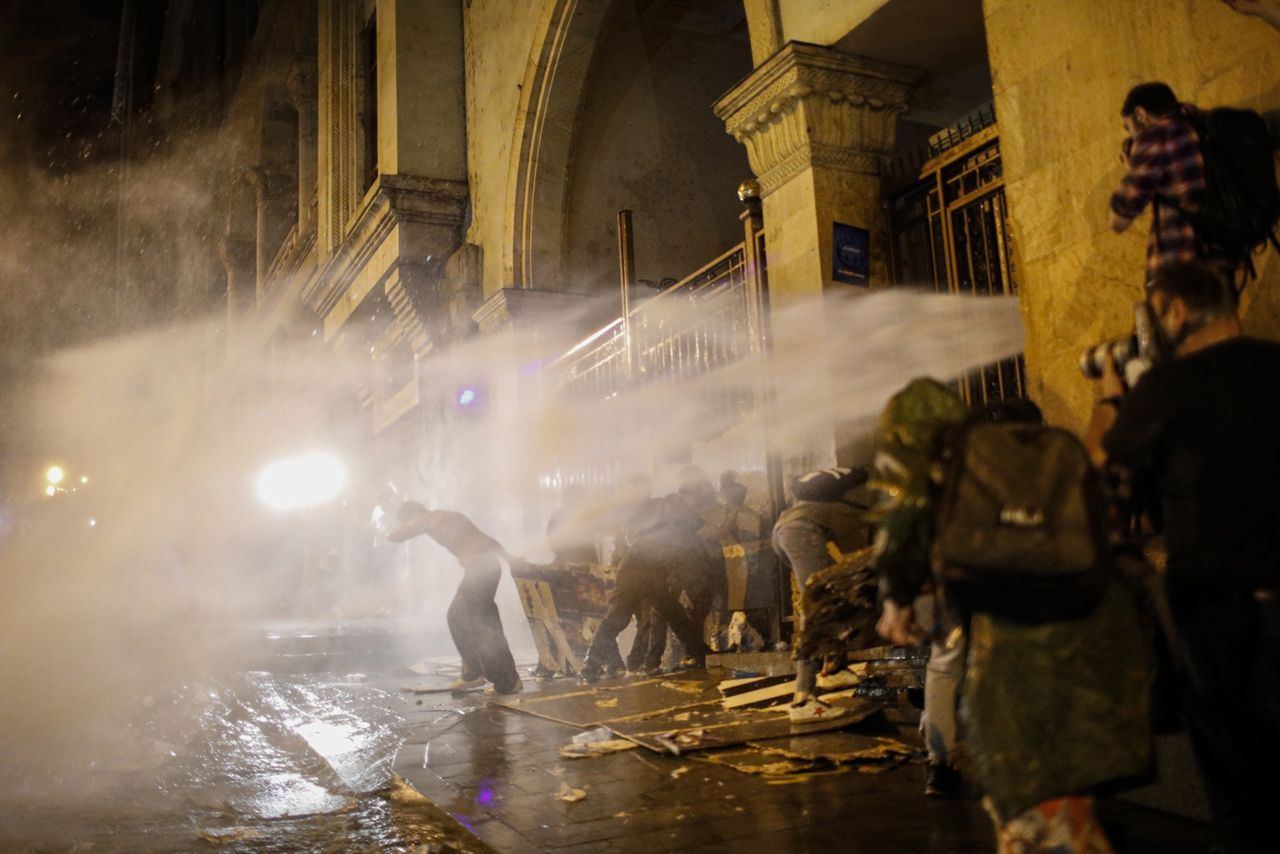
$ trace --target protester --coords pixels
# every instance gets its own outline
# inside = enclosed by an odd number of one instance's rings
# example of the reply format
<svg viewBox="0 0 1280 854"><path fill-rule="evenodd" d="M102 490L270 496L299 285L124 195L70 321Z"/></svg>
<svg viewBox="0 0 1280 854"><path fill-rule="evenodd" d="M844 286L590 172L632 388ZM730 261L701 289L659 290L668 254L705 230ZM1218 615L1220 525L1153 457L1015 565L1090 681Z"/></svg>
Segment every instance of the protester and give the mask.
<svg viewBox="0 0 1280 854"><path fill-rule="evenodd" d="M673 570L672 577L676 590L683 593L690 605L690 617L701 633L716 603L726 600L726 582L724 541L728 534L726 527L728 519L725 509L717 500L716 491L710 479L702 469L696 466L686 466L679 472L679 490L666 498L663 511L676 519L676 528L693 530L706 558L681 561Z"/></svg>
<svg viewBox="0 0 1280 854"><path fill-rule="evenodd" d="M609 608L591 640L581 674L584 681L593 682L610 670L621 670L623 664L615 639L634 617L642 615L651 606L675 633L684 648L690 666L703 667L708 650L700 627L679 602L677 591L685 580L706 576L713 572L709 556L698 535L700 518L687 512L683 503L669 498L651 506L656 512L647 514L619 565Z"/></svg>
<svg viewBox="0 0 1280 854"><path fill-rule="evenodd" d="M813 575L834 565L841 557L866 547L869 541L869 527L866 518L866 507L853 503L853 491L867 482L866 469L832 468L809 472L797 480L792 489L796 501L779 516L772 533L773 546L781 561L790 568L801 591ZM814 696L822 660L805 657L796 660L796 687L789 713L792 722L803 723L831 719L845 714L847 710L824 703ZM799 613L800 634L804 633L807 614Z"/></svg>
<svg viewBox="0 0 1280 854"><path fill-rule="evenodd" d="M1177 637L1170 639L1181 671L1185 716L1217 829L1229 852L1275 850L1271 815L1280 798L1280 752L1273 734L1280 729L1280 627L1275 596L1280 580L1272 526L1280 516L1280 455L1276 451L1276 432L1280 422L1280 398L1265 389L1280 373L1280 344L1242 336L1233 293L1213 271L1193 264L1165 268L1154 282L1148 300L1167 353L1128 392L1113 368L1104 375L1088 439L1096 462L1122 466L1153 485L1159 500L1155 521L1162 522L1167 548L1165 588Z"/></svg>
<svg viewBox="0 0 1280 854"><path fill-rule="evenodd" d="M961 716L975 772L996 826L999 851L1109 852L1111 848L1094 815L1093 793L1096 788L1145 774L1150 764L1149 697L1150 653L1148 636L1129 589L1113 579L1093 611L1082 618L1051 621L1017 620L980 610L950 615L968 646L961 701ZM942 384L922 378L911 383L887 404L877 428L873 484L877 491L877 565L886 597L880 632L894 643L915 643L926 637L915 619L913 601L930 587L946 609L952 604L948 589L935 578L931 558L936 518L936 483L942 434L960 426L970 417L963 403Z"/></svg>
<svg viewBox="0 0 1280 854"><path fill-rule="evenodd" d="M771 634L770 610L777 591L773 582L772 563L762 565L761 549L768 548L763 517L747 503L748 488L738 481L736 472L726 471L721 474L719 496L724 515L722 528L725 569L725 608L732 616L726 630L735 640L729 640L727 645L749 651L741 646L744 639L757 640L756 647L763 647L765 637Z"/></svg>
<svg viewBox="0 0 1280 854"><path fill-rule="evenodd" d="M1199 239L1191 217L1197 212L1206 184L1205 163L1199 140L1188 116L1194 107L1181 104L1169 86L1161 82L1149 82L1133 87L1126 96L1121 111L1127 136L1122 157L1128 170L1110 199L1111 229L1123 233L1150 204L1153 218L1146 254L1146 281L1148 285L1161 270L1173 264L1196 261L1215 264L1226 269L1225 261Z"/></svg>
<svg viewBox="0 0 1280 854"><path fill-rule="evenodd" d="M633 544L643 534L658 525L662 502L652 497L652 482L647 475L636 475L628 479L620 506L619 523L615 526L613 563L619 566ZM635 607L636 633L625 663L627 671L634 673L653 673L660 670L666 647L668 628L667 623L645 599Z"/></svg>
<svg viewBox="0 0 1280 854"><path fill-rule="evenodd" d="M405 501L397 513L398 526L387 535L392 542L401 542L419 535L429 536L455 556L465 573L447 612L447 622L452 639L462 659L462 674L449 688L460 689L482 686L487 679L498 694L512 694L522 690L522 685L504 634L499 612L494 599L501 575L502 561L510 561L502 545L480 530L462 513L443 510L430 510L417 501Z"/></svg>
<svg viewBox="0 0 1280 854"><path fill-rule="evenodd" d="M1239 13L1246 15L1260 18L1274 28L1280 31L1280 7L1273 1L1269 3L1258 0L1223 0L1230 8Z"/></svg>
<svg viewBox="0 0 1280 854"><path fill-rule="evenodd" d="M561 506L552 512L548 522L547 531L548 544L552 550L556 563L592 564L597 562L595 535L591 521L591 509L587 504L585 491L580 485L572 484L563 489Z"/></svg>

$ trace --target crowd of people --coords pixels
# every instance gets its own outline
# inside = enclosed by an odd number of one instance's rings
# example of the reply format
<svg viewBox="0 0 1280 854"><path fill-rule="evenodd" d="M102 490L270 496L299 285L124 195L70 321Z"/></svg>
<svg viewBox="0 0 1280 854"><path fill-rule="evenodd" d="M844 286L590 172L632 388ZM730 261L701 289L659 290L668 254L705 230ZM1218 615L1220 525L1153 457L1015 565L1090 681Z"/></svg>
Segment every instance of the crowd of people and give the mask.
<svg viewBox="0 0 1280 854"><path fill-rule="evenodd" d="M875 628L842 633L863 643L928 644L922 727L928 755L927 794L946 798L971 782L983 793L1002 851L1110 852L1111 846L1095 812L1095 796L1154 778L1153 729L1181 725L1188 733L1224 852L1272 851L1268 809L1280 799L1280 751L1270 733L1280 725L1280 574L1269 526L1280 514L1280 457L1272 434L1280 423L1280 399L1265 390L1266 377L1280 374L1280 345L1243 335L1236 308L1250 246L1230 245L1205 224L1214 189L1206 161L1212 124L1160 82L1135 86L1123 103L1125 176L1110 200L1111 227L1123 232L1147 209L1153 210L1140 312L1149 322L1139 359L1105 359L1090 426L1082 438L1046 424L1030 400L998 400L975 410L946 385L927 378L915 379L888 402L876 427L874 457L867 467L816 470L789 483L790 505L777 516L770 542L780 565L803 591L826 573L848 570L842 612ZM579 674L586 682L626 672L650 673L662 667L669 630L679 643L679 666L703 667L709 650L704 624L713 609L740 614L773 642L768 622L750 604L778 598L757 551L770 539L736 474L726 471L717 489L702 469L684 468L676 492L656 498L645 475L627 481L610 520L617 582ZM500 693L520 689L492 599L503 548L459 515L406 503L393 540L426 533L454 552L466 573L448 620L463 661L462 685L488 679ZM803 642L810 616L802 606L795 615L796 685L790 715L798 726L844 713L819 695L840 685L842 661L818 657ZM596 562L599 527L583 534L581 493L568 489L547 533L558 562ZM637 638L624 662L616 638L634 620Z"/></svg>

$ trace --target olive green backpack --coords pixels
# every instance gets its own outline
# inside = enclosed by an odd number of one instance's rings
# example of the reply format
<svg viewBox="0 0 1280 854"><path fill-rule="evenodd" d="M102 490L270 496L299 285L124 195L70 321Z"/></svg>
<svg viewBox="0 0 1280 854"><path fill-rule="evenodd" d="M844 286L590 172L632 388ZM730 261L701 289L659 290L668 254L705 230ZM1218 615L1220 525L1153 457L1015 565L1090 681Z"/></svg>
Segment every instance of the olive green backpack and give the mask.
<svg viewBox="0 0 1280 854"><path fill-rule="evenodd" d="M1031 623L1078 618L1092 612L1106 588L1108 561L1104 509L1097 476L1080 441L1066 430L1036 424L971 422L945 434L933 476L938 492L931 564L948 603L964 615L979 611Z"/></svg>

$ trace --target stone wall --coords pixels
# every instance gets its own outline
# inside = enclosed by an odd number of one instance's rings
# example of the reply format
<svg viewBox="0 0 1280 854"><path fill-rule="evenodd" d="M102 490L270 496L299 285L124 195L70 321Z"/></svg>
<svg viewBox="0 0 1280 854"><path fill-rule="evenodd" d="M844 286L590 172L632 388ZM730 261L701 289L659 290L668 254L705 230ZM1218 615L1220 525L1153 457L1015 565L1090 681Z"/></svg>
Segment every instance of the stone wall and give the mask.
<svg viewBox="0 0 1280 854"><path fill-rule="evenodd" d="M736 189L751 173L744 148L728 135L710 104L752 69L749 45L744 33L736 37L668 27L661 21L639 20L632 4L622 3L607 25L590 72L571 149L568 196L565 209L564 288L580 292L613 293L618 287L616 212L622 209L634 210L637 277L656 283L665 277L682 278L743 240Z"/></svg>
<svg viewBox="0 0 1280 854"><path fill-rule="evenodd" d="M551 6L556 0L472 0L464 6L466 64L467 171L471 194L471 221L465 242L483 247L483 280L486 297L512 282L510 266L504 267L503 251L509 175L515 127L526 72L539 22L544 20L544 6Z"/></svg>
<svg viewBox="0 0 1280 854"><path fill-rule="evenodd" d="M1132 304L1141 297L1145 241L1150 222L1149 214L1120 236L1108 229L1108 198L1124 173L1117 155L1123 135L1119 108L1129 87L1145 80L1166 80L1181 99L1205 106L1247 106L1265 112L1280 106L1280 34L1255 19L1240 17L1220 3L1203 0L1127 0L1078 0L1048 4L1039 0L983 0L1026 333L1030 391L1052 421L1079 428L1088 418L1092 391L1075 366L1080 349L1100 339L1125 332L1132 324ZM1270 252L1256 261L1262 278L1246 292L1244 307L1247 330L1266 337L1280 337L1280 266Z"/></svg>
<svg viewBox="0 0 1280 854"><path fill-rule="evenodd" d="M740 0L717 0L696 5L628 0L474 0L465 6L468 173L473 208L466 241L483 249L483 285L486 298L510 287L549 290L592 290L615 277L617 209L635 209L641 278L687 274L741 238L735 188L749 174L741 148L728 138L710 110L716 97L752 69Z"/></svg>

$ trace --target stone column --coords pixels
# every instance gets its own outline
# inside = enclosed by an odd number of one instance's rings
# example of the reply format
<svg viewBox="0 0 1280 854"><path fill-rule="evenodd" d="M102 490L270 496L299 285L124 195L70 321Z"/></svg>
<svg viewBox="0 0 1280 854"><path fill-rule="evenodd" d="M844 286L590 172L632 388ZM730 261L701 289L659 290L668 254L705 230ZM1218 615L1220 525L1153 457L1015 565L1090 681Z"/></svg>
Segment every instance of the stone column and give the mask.
<svg viewBox="0 0 1280 854"><path fill-rule="evenodd" d="M288 88L298 117L298 233L300 237L314 233L316 226L316 199L318 164L318 98L316 60L313 56L299 58L294 64L287 79Z"/></svg>
<svg viewBox="0 0 1280 854"><path fill-rule="evenodd" d="M713 109L731 134L746 147L750 164L759 181L763 213L771 311L789 313L790 322L774 325L774 352L785 358L789 348L810 348L814 332L824 330L821 297L836 289L856 292L862 290L833 281L833 225L838 222L870 231L871 285L883 284L887 277L886 237L880 195L880 166L894 146L897 117L904 111L910 84L920 76L916 70L844 54L814 45L793 42L786 45L716 103ZM839 456L834 418L814 413L815 437L795 465L827 465ZM797 311L806 315L803 322L795 321Z"/></svg>
<svg viewBox="0 0 1280 854"><path fill-rule="evenodd" d="M262 167L257 167L246 172L246 179L255 190L256 204L256 299L261 301L268 283L267 279L270 268L287 234L294 224L287 215L289 207L289 197L293 191L291 176L271 171Z"/></svg>
<svg viewBox="0 0 1280 854"><path fill-rule="evenodd" d="M227 285L227 301L228 323L232 326L251 309L256 288L254 267L255 259L255 242L230 236L224 236L219 243L219 256L224 268Z"/></svg>

